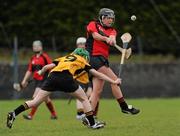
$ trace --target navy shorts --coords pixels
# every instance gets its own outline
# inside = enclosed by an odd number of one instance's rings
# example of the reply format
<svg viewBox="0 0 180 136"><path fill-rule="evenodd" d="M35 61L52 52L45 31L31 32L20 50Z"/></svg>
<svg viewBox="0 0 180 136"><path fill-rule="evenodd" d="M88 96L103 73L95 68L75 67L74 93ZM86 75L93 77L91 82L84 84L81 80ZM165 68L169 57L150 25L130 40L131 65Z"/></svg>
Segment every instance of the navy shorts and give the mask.
<svg viewBox="0 0 180 136"><path fill-rule="evenodd" d="M89 83L85 84L78 82L78 83L82 88L85 92L87 91L90 86L92 89L93 85L92 87L92 81L89 81Z"/></svg>
<svg viewBox="0 0 180 136"><path fill-rule="evenodd" d="M90 64L92 67L93 68L97 70L101 67L104 66L109 67L109 63L108 60L103 56L99 55L97 56L91 56L90 60Z"/></svg>
<svg viewBox="0 0 180 136"><path fill-rule="evenodd" d="M43 82L41 89L51 92L56 91L62 91L68 93L75 92L79 87L78 83L74 80L72 75L71 74L68 70L64 70L66 71L58 72L54 72L50 73L50 74L47 79Z"/></svg>

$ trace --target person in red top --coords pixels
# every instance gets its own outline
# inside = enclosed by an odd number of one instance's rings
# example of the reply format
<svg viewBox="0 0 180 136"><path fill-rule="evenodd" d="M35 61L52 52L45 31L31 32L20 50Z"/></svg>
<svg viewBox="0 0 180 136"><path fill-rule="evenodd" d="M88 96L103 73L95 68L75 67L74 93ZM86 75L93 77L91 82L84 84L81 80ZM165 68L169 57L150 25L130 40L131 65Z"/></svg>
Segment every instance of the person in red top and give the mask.
<svg viewBox="0 0 180 136"><path fill-rule="evenodd" d="M87 26L87 36L86 49L89 51L90 55L90 62L91 66L99 72L100 72L110 77L114 80L118 78L109 66L108 58L109 56L109 48L115 44L116 44L116 37L117 33L113 26L115 20L115 16L114 11L108 8L101 8L99 12L99 16L98 20L94 21L91 21ZM121 90L119 86L111 84L111 86L112 92L117 101L120 106L121 110L123 113L138 114L141 110L137 109L126 103ZM103 89L104 81L95 77L93 77L93 90L90 97L90 101L93 109L95 112L96 107Z"/></svg>
<svg viewBox="0 0 180 136"><path fill-rule="evenodd" d="M43 75L40 75L36 72L38 72L38 70L42 69L42 67L48 64L52 63L51 59L48 55L48 54L43 52L43 49L42 42L38 40L36 41L34 41L32 46L33 48L33 52L35 53L31 58L28 66L28 70L27 70L25 75L21 83L22 87L26 87L28 84L29 79L30 81L31 76L33 77L33 81L35 85L35 90L33 96L33 98L35 98L37 94L40 89L40 87L44 80L47 78L48 72L47 73ZM51 113L51 119L57 119L57 115L54 108L52 101L49 96L48 96L46 100L45 101L47 107ZM32 120L37 110L37 107L33 107L32 109L31 107L31 112L27 115L23 115L24 118L30 120Z"/></svg>

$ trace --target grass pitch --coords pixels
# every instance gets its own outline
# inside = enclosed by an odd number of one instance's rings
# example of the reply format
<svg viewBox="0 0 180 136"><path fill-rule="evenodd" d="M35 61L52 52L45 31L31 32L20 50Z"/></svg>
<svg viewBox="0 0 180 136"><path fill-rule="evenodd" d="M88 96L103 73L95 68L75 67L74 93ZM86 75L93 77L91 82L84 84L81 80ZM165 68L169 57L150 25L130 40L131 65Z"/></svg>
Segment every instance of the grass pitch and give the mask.
<svg viewBox="0 0 180 136"><path fill-rule="evenodd" d="M107 124L104 129L94 130L89 129L82 125L81 122L76 120L75 118L76 112L75 103L74 99L70 105L67 104L67 100L53 100L59 117L58 120L50 120L50 114L47 108L42 104L36 114L36 115L32 121L27 121L22 118L22 114L27 113L27 111L19 115L16 119L12 128L12 129L6 128L6 114L13 109L23 103L23 100L0 101L0 136L62 136L122 136L178 136L180 133L180 99L129 99L128 102L130 105L131 103L141 109L141 113L135 116L122 114L119 107L115 100L104 100L106 99L100 101L99 119L107 122Z"/></svg>

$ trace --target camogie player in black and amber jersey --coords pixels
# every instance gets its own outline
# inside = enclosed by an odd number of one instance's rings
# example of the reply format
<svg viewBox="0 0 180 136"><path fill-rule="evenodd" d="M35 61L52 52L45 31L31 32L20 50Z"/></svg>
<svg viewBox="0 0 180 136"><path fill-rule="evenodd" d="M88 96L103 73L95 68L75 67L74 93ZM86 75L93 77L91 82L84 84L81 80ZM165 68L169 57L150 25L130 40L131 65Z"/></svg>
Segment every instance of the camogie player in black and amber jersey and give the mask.
<svg viewBox="0 0 180 136"><path fill-rule="evenodd" d="M33 96L33 98L35 98L43 82L47 77L48 73L48 71L43 75L39 75L37 72L44 66L48 64L52 63L51 59L48 55L48 54L43 52L42 42L38 40L36 41L34 41L32 46L33 48L33 52L35 53L31 58L28 66L28 70L27 70L25 75L21 83L22 87L26 87L28 84L29 79L30 81L31 76L33 77L33 81L35 90ZM57 119L57 116L51 99L49 98L51 97L47 97L45 100L46 105L49 110L51 114L51 119ZM31 120L32 120L36 112L38 107L35 106L31 108L31 112L27 115L26 114L22 116L26 119Z"/></svg>
<svg viewBox="0 0 180 136"><path fill-rule="evenodd" d="M11 128L16 116L22 112L32 107L40 105L52 92L57 91L62 91L68 93L73 96L75 97L82 103L84 111L86 115L83 119L83 124L84 124L93 129L96 129L104 127L104 124L102 124L96 123L93 117L93 112L89 101L84 91L77 82L76 79L86 75L88 72L97 77L103 80L105 80L111 83L112 84L120 84L121 80L118 78L115 80L113 80L107 76L99 72L98 72L94 69L88 64L89 58L89 54L87 50L80 48L78 48L73 51L73 53L63 57L54 60L53 63L49 64L45 66L38 72L40 75L44 74L47 70L51 69L50 73L48 77L44 82L41 88L41 89L33 100L27 101L23 104L21 105L11 112L8 113L7 118L7 127ZM88 81L88 77L86 77L87 79Z"/></svg>
<svg viewBox="0 0 180 136"><path fill-rule="evenodd" d="M118 78L109 66L109 62L108 60L109 54L109 48L115 44L116 44L116 37L117 33L113 26L115 19L115 15L113 10L106 8L102 8L99 12L99 17L97 21L91 21L87 26L87 36L86 49L89 51L90 55L90 62L91 66L99 72L100 72L110 77L115 80ZM141 110L137 109L126 103L121 90L119 86L112 84L111 83L112 92L115 98L120 106L123 113L138 114ZM94 77L93 78L93 90L90 97L90 101L94 112L97 106L103 89L104 83L104 81L98 78ZM96 115L96 114L97 113L93 114Z"/></svg>

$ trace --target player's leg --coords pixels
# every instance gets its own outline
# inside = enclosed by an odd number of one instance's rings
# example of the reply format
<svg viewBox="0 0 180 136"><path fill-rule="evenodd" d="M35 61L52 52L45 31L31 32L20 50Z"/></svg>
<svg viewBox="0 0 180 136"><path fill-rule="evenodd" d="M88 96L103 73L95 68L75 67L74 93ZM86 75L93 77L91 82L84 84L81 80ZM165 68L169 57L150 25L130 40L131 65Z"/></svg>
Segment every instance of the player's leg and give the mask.
<svg viewBox="0 0 180 136"><path fill-rule="evenodd" d="M38 108L39 107L32 107L30 112L27 114L29 115L25 114L23 115L24 119L31 120L32 120ZM36 96L40 88L38 87L36 87L32 98L34 99Z"/></svg>
<svg viewBox="0 0 180 136"><path fill-rule="evenodd" d="M94 111L94 114L96 117L97 113L99 106L99 102L102 91L103 91L104 81L95 77L93 77L92 83L93 90L89 99L91 103L92 107ZM90 62L91 66L99 72L105 68L103 67L108 67L109 65L108 60L106 59L102 56L93 56L92 58L91 56Z"/></svg>
<svg viewBox="0 0 180 136"><path fill-rule="evenodd" d="M98 78L94 77L93 80L93 90L92 92L89 100L90 100L94 113L93 114L94 117L96 122L100 124L106 125L106 122L104 121L100 121L97 116L98 114L99 107L100 97L103 90L104 82L104 81ZM102 66L97 70L100 72L102 72L106 66Z"/></svg>
<svg viewBox="0 0 180 136"><path fill-rule="evenodd" d="M76 118L76 119L80 120L85 116L82 104L81 103L79 100L76 100L77 113ZM92 91L92 86L88 86L86 93L87 97L90 98ZM98 101L95 108L94 113L94 118L98 118L96 116L98 112L99 106L99 101Z"/></svg>
<svg viewBox="0 0 180 136"><path fill-rule="evenodd" d="M77 99L76 102L76 106L77 110L76 119L81 120L83 120L81 119L85 117L85 116L82 103ZM84 89L88 98L89 98L91 94L92 90L92 83L89 82L88 84L84 84L80 83L80 84L83 89L83 91Z"/></svg>
<svg viewBox="0 0 180 136"><path fill-rule="evenodd" d="M93 109L93 111L95 111L97 104L99 101L102 91L104 85L104 81L95 77L93 79L93 90L89 99L92 107Z"/></svg>
<svg viewBox="0 0 180 136"><path fill-rule="evenodd" d="M7 118L7 127L10 128L11 128L16 117L17 116L22 112L28 109L36 106L36 107L40 105L47 97L49 94L50 96L50 92L48 92L44 90L40 90L36 96L33 100L27 101L23 104L19 106L11 112L8 113Z"/></svg>
<svg viewBox="0 0 180 136"><path fill-rule="evenodd" d="M77 111L76 115L76 119L81 120L85 117L85 115L82 103L81 104L81 100L80 102L77 98L76 101L76 107ZM86 92L87 88L87 84L85 84L78 82L78 84L82 87L85 92Z"/></svg>
<svg viewBox="0 0 180 136"><path fill-rule="evenodd" d="M74 96L82 103L84 111L86 115L86 116L83 121L87 125L92 128L96 129L104 127L104 126L103 124L99 124L95 123L95 121L93 115L93 111L91 107L91 105L85 93L81 87L79 85L79 88L74 92L70 94Z"/></svg>
<svg viewBox="0 0 180 136"><path fill-rule="evenodd" d="M91 80L88 85L88 87L86 93L86 94L89 99L93 90L93 87L92 80ZM98 99L94 112L94 118L97 119L97 114L99 110L99 101Z"/></svg>
<svg viewBox="0 0 180 136"><path fill-rule="evenodd" d="M112 92L114 97L115 97L119 104L123 113L137 114L141 111L140 110L133 107L127 104L123 96L122 92L120 88L121 87L113 84L111 84ZM117 80L117 77L111 69L106 67L107 68L105 68L102 70L100 71L105 74L111 78L115 80L116 78Z"/></svg>
<svg viewBox="0 0 180 136"><path fill-rule="evenodd" d="M93 86L91 85L88 87L86 94L89 99L91 95L93 90ZM95 109L94 109L94 116L95 118L98 118L96 117L99 109L99 100L97 102ZM91 81L92 82L92 81ZM92 84L92 83L91 84Z"/></svg>
<svg viewBox="0 0 180 136"><path fill-rule="evenodd" d="M57 113L56 112L53 104L52 101L49 96L48 96L46 100L45 101L47 107L51 113L51 119L57 119Z"/></svg>
<svg viewBox="0 0 180 136"><path fill-rule="evenodd" d="M86 93L87 97L89 98L91 96L92 90L92 86L88 86Z"/></svg>
<svg viewBox="0 0 180 136"><path fill-rule="evenodd" d="M94 116L96 119L98 114L99 108L99 101L98 101L95 108L94 112Z"/></svg>
<svg viewBox="0 0 180 136"><path fill-rule="evenodd" d="M85 115L84 112L82 103L78 100L76 100L77 113L76 118L76 119L81 120L83 119ZM94 118L96 121L96 122L105 124L105 122L99 121L97 120L97 116L99 105L99 101L98 101L94 111L93 114ZM92 83L89 83L87 88L86 91L87 89L86 94L88 98L91 96L92 90Z"/></svg>
<svg viewBox="0 0 180 136"><path fill-rule="evenodd" d="M88 98L89 99L92 93L93 89L93 84L92 86L93 82L92 84L92 78L91 80L88 84L88 88L87 89L86 94ZM95 117L98 110L97 106L98 108L99 106L99 101L98 101L94 111L94 115Z"/></svg>
<svg viewBox="0 0 180 136"><path fill-rule="evenodd" d="M81 120L85 117L83 106L81 102L77 99L76 102L77 112L76 119Z"/></svg>

